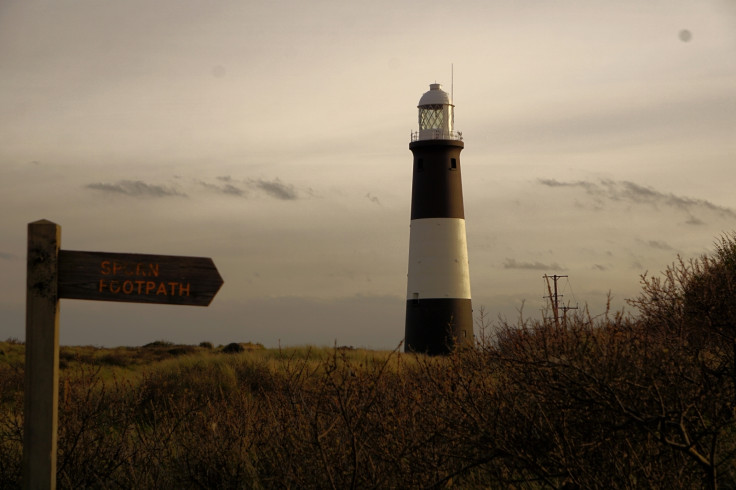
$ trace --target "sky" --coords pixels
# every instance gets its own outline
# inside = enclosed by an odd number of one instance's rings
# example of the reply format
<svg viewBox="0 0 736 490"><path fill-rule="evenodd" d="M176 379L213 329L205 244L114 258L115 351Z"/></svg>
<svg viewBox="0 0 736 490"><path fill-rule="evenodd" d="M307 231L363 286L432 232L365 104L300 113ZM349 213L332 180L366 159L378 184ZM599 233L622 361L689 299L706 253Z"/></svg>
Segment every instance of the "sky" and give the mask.
<svg viewBox="0 0 736 490"><path fill-rule="evenodd" d="M137 346L161 339L179 343L259 342L269 347L303 345L396 348L403 338L408 258L412 158L408 147L411 131L417 130L417 100L436 81L455 97L455 128L463 132L465 147L461 156L473 308L491 321L541 318L547 301L544 275L560 275L561 303L602 315L610 297L612 309L630 311L625 299L638 296L642 274L658 275L680 255L685 259L708 253L719 238L736 228L736 0L610 0L310 1L93 0L31 1L6 0L0 3L0 266L0 338L25 339L25 273L27 224L43 218L61 225L61 249L212 257L225 282L209 308L61 300L60 337L61 345Z"/></svg>

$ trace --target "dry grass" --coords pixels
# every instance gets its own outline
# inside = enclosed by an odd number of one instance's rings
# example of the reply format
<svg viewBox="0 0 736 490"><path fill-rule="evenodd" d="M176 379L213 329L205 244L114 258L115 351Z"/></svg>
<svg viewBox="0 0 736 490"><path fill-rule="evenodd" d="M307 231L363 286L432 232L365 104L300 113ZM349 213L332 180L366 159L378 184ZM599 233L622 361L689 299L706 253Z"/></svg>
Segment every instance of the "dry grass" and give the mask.
<svg viewBox="0 0 736 490"><path fill-rule="evenodd" d="M643 295L633 302L640 316L608 315L593 319L581 312L558 324L529 321L494 325L495 336L484 335L482 344L440 358L337 347L265 349L255 344L180 346L161 341L139 348L102 349L91 347L64 348L60 388L58 468L57 481L60 488L486 488L541 489L736 488L736 240L724 241L715 258L689 266L679 261L659 280L643 278ZM22 442L23 345L14 341L0 343L0 489L19 487Z"/></svg>
<svg viewBox="0 0 736 490"><path fill-rule="evenodd" d="M522 329L508 326L499 340L443 358L339 348L256 349L228 355L219 348L176 346L163 343L134 349L72 348L60 382L58 484L60 488L116 487L136 488L412 488L456 486L462 488L626 488L697 487L705 480L702 467L677 448L658 440L651 427L630 415L647 409L647 392L631 390L626 379L638 382L645 365L669 355L650 376L649 385L661 377L660 395L670 386L673 408L690 399L706 417L716 417L695 385L673 387L667 376L675 376L684 359L675 357L669 344L663 352L647 344L646 355L637 347L641 330L621 320L595 323L577 317L562 329L546 324L528 324ZM22 436L22 344L0 342L4 397L0 415L0 488L15 488L19 483ZM713 461L720 466L728 462L734 443L732 418L721 418L702 428L703 434L717 432L721 450ZM717 396L723 388L712 384L709 399ZM621 400L634 413L610 403L612 399ZM110 355L129 362L109 362ZM724 472L720 481L731 481ZM680 414L686 424L690 415Z"/></svg>

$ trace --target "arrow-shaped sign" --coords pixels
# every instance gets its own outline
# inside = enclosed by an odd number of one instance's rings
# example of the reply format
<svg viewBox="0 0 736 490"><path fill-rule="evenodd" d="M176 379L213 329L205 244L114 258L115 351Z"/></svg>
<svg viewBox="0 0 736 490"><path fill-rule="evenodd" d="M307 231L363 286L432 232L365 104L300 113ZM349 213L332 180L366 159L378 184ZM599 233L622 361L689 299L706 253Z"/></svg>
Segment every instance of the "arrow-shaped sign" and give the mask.
<svg viewBox="0 0 736 490"><path fill-rule="evenodd" d="M208 306L224 282L211 258L195 257L75 251L59 250L58 298L91 300L182 305Z"/></svg>

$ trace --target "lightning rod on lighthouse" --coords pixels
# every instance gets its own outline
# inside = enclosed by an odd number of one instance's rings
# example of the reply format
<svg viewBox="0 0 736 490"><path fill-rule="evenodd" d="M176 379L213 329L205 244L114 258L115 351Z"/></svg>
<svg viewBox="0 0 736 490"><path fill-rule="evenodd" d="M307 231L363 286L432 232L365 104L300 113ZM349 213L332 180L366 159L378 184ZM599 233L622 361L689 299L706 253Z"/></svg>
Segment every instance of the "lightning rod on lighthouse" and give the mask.
<svg viewBox="0 0 736 490"><path fill-rule="evenodd" d="M454 130L454 106L448 93L443 91L440 84L430 84L430 90L422 95L418 105L419 131L412 132L409 147L413 155L413 167L410 236L405 335L405 351L410 352L421 352L435 355L448 353L458 346L473 343L473 325L460 159L460 153L464 147L461 133Z"/></svg>

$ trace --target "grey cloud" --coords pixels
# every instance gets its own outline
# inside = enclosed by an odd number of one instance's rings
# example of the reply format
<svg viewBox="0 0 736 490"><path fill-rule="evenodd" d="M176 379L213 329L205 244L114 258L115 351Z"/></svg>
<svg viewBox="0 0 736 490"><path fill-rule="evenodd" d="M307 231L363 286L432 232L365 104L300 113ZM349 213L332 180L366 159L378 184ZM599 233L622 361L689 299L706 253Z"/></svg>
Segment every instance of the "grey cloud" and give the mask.
<svg viewBox="0 0 736 490"><path fill-rule="evenodd" d="M281 200L295 200L299 197L297 192L293 185L283 183L277 178L271 181L263 179L250 180L250 184L254 187L263 191L272 197Z"/></svg>
<svg viewBox="0 0 736 490"><path fill-rule="evenodd" d="M223 194L235 196L246 196L246 191L230 183L230 179L225 179L218 177L218 180L225 182L225 183L221 185L217 184L213 184L205 182L200 182L201 185L207 188Z"/></svg>
<svg viewBox="0 0 736 490"><path fill-rule="evenodd" d="M613 199L618 200L628 200L639 203L655 203L663 199L665 195L652 189L627 181L617 182L609 180L605 180L601 183L607 188L609 196Z"/></svg>
<svg viewBox="0 0 736 490"><path fill-rule="evenodd" d="M0 252L0 260L12 260L16 258L16 256L15 255L10 253Z"/></svg>
<svg viewBox="0 0 736 490"><path fill-rule="evenodd" d="M706 223L704 221L696 217L691 215L685 223L689 225L700 226L700 225L704 225Z"/></svg>
<svg viewBox="0 0 736 490"><path fill-rule="evenodd" d="M507 258L504 260L503 269L516 269L539 270L562 270L562 267L558 264L554 262L550 264L545 264L537 261L535 262L520 262L514 259Z"/></svg>
<svg viewBox="0 0 736 490"><path fill-rule="evenodd" d="M115 193L137 197L141 196L150 197L166 197L177 196L186 197L186 194L181 193L175 189L157 185L148 184L142 181L121 180L116 183L96 183L88 184L84 187L91 189L111 193Z"/></svg>
<svg viewBox="0 0 736 490"><path fill-rule="evenodd" d="M543 185L550 187L581 187L593 195L598 187L597 185L591 182L582 181L564 182L559 181L555 179L538 179L538 182Z"/></svg>
<svg viewBox="0 0 736 490"><path fill-rule="evenodd" d="M688 212L694 209L702 209L714 212L721 215L736 218L736 212L726 207L716 205L706 200L674 195L673 193L666 194L651 188L641 186L632 182L627 181L619 182L606 181L604 182L610 189L610 193L638 203L660 204L681 209Z"/></svg>
<svg viewBox="0 0 736 490"><path fill-rule="evenodd" d="M662 250L674 250L670 245L665 242L656 240L651 240L645 243L647 244L647 245L653 248L659 249Z"/></svg>
<svg viewBox="0 0 736 490"><path fill-rule="evenodd" d="M692 211L707 211L716 213L724 217L736 218L736 212L732 209L714 204L707 200L661 192L653 188L640 185L630 181L617 181L605 179L598 182L584 181L575 181L565 182L552 179L538 179L539 184L553 188L572 188L576 187L584 189L586 193L597 200L606 199L612 201L668 207L682 210L691 214L687 224L703 224L700 220L692 215Z"/></svg>
<svg viewBox="0 0 736 490"><path fill-rule="evenodd" d="M371 193L367 193L365 196L365 198L372 202L376 204L381 205L380 201L377 196L372 195Z"/></svg>
<svg viewBox="0 0 736 490"><path fill-rule="evenodd" d="M637 260L635 260L631 262L630 267L632 270L636 270L639 271L643 269L645 269L644 268L643 264L639 261Z"/></svg>
<svg viewBox="0 0 736 490"><path fill-rule="evenodd" d="M233 196L244 197L249 196L251 191L260 191L273 198L280 200L296 200L300 198L301 192L293 185L284 183L278 178L271 180L261 178L257 179L249 179L240 181L229 176L218 176L215 183L201 181L199 184L209 189L219 193Z"/></svg>
<svg viewBox="0 0 736 490"><path fill-rule="evenodd" d="M225 185L220 187L219 189L222 193L232 195L238 196L242 196L245 195L245 191L231 184L227 184Z"/></svg>
<svg viewBox="0 0 736 490"><path fill-rule="evenodd" d="M599 264L595 264L591 267L595 270L602 271L606 271L607 269L607 267Z"/></svg>

